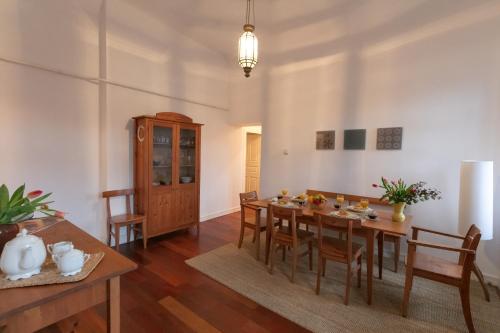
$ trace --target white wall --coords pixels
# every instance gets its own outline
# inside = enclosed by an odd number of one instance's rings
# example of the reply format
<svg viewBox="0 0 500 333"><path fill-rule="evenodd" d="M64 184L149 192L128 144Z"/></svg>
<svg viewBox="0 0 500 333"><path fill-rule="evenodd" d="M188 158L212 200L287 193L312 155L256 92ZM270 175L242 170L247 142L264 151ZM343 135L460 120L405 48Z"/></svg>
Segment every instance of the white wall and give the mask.
<svg viewBox="0 0 500 333"><path fill-rule="evenodd" d="M495 240L483 241L478 256L478 264L489 278L500 278L500 150L497 144L500 138L500 45L497 33L500 29L500 4L496 2L444 1L440 2L410 1L399 5L393 1L370 1L344 9L343 15L328 15L327 9L295 21L304 26L290 26L277 22L276 27L289 29L278 32L273 66L263 84L267 87L265 95L257 96L255 105L245 105L247 109L257 108L265 101L263 109L263 147L261 189L263 195L270 195L285 187L296 193L312 188L375 196L381 193L369 186L383 176L394 178L402 177L409 182L425 181L443 191L443 201L421 203L410 208L416 224L450 232L457 232L459 175L460 161L464 159L494 160L496 179ZM376 151L375 146L377 127L404 126L402 151ZM367 149L363 151L343 151L343 129L367 128ZM315 151L315 131L336 129L336 149L332 151ZM282 154L286 148L290 155Z"/></svg>
<svg viewBox="0 0 500 333"><path fill-rule="evenodd" d="M226 63L223 57L125 4L118 1L109 1L107 26L108 36L108 79L169 95L215 106L215 108L180 101L108 85L107 106L104 115L106 125L100 132L99 95L98 86L90 82L14 64L0 61L0 150L3 156L0 163L0 183L5 183L10 187L26 182L30 189L38 188L53 192L54 206L68 213L68 219L100 239L105 240L105 221L99 192L105 189L133 187L133 116L169 111L183 113L206 125L202 128L201 219L213 217L238 208L238 197L241 181L241 169L239 155L241 144L241 129L229 124L229 96ZM87 77L99 77L98 20L100 1L67 1L63 0L19 1L10 0L0 2L0 57L15 59L57 69ZM113 206L120 211L125 208L116 201ZM105 149L102 162L99 153L100 149Z"/></svg>

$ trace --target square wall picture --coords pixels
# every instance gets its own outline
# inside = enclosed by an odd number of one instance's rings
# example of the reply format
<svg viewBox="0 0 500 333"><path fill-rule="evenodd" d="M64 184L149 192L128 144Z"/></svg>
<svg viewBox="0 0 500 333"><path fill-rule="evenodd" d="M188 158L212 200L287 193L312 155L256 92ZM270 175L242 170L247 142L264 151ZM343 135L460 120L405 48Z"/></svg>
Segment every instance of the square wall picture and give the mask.
<svg viewBox="0 0 500 333"><path fill-rule="evenodd" d="M335 148L335 131L331 130L333 131L317 131L316 134L316 149L319 150L334 150Z"/></svg>
<svg viewBox="0 0 500 333"><path fill-rule="evenodd" d="M377 128L377 150L402 150L402 143L403 127L393 127L391 128Z"/></svg>
<svg viewBox="0 0 500 333"><path fill-rule="evenodd" d="M365 149L366 139L366 129L353 129L349 130L344 130L344 149L347 150L363 150Z"/></svg>

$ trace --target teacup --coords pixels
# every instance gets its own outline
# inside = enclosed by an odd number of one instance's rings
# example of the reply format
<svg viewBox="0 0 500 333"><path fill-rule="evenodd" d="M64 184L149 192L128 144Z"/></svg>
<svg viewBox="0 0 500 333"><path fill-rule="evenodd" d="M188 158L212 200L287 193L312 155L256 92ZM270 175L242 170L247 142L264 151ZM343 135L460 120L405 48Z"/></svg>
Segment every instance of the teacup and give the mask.
<svg viewBox="0 0 500 333"><path fill-rule="evenodd" d="M47 247L48 252L53 256L55 255L59 255L66 252L70 251L74 249L73 243L70 241L63 241L56 243L52 244L48 244Z"/></svg>
<svg viewBox="0 0 500 333"><path fill-rule="evenodd" d="M69 276L74 275L81 272L82 268L86 262L90 259L90 255L86 254L82 251L77 249L73 249L62 253L58 255L53 255L53 259L57 266L59 271L60 271L61 275L65 276Z"/></svg>

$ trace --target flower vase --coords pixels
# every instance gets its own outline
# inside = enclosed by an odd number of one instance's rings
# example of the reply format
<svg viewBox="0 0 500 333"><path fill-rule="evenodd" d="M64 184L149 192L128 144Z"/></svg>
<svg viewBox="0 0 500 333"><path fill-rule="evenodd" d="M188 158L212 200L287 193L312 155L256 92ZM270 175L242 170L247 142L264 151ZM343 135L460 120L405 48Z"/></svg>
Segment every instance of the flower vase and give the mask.
<svg viewBox="0 0 500 333"><path fill-rule="evenodd" d="M401 202L399 203L395 203L393 206L393 210L392 221L395 222L402 222L405 220L404 209L406 205L406 203L405 202Z"/></svg>

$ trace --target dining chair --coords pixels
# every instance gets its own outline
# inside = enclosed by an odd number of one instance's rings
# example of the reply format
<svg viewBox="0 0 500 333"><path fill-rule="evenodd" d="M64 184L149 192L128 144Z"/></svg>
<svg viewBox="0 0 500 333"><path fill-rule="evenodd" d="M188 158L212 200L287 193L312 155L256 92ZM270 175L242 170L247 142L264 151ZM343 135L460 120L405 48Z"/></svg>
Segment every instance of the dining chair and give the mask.
<svg viewBox="0 0 500 333"><path fill-rule="evenodd" d="M322 213L315 213L314 216L318 226L318 264L316 290L317 295L320 291L321 277L325 276L326 264L327 259L328 260L347 264L346 282L346 286L344 298L344 304L348 306L351 286L352 275L357 272L357 286L361 288L361 278L362 254L363 246L352 241L353 235L353 229L361 229L361 219L350 219L342 218ZM330 227L339 230L343 230L347 235L347 240L343 240L323 235L323 227Z"/></svg>
<svg viewBox="0 0 500 333"><path fill-rule="evenodd" d="M298 228L297 217L302 216L302 208L286 207L281 207L274 204L269 205L271 221L273 222L270 251L271 255L270 268L269 272L273 275L275 253L281 246L283 253L283 262L285 259L286 249L290 247L292 254L292 263L291 282L293 283L295 279L296 268L298 258L307 255L309 256L309 269L312 270L313 242L315 233ZM300 246L307 243L308 247L304 253L298 253ZM284 226L282 222L285 220L288 221L288 225ZM279 223L276 224L276 218Z"/></svg>
<svg viewBox="0 0 500 333"><path fill-rule="evenodd" d="M412 240L407 240L408 246L408 251L404 294L402 306L402 316L407 318L407 312L410 295L413 283L413 277L417 276L458 287L461 300L463 313L469 332L475 332L470 307L470 297L469 293L471 272L476 270L475 265L475 255L481 236L480 230L473 224L465 236L454 235L427 229L416 227L412 227ZM418 240L418 235L419 231L463 240L462 247L456 247L426 242ZM459 254L457 262L453 262L416 251L417 247L431 248L444 251L455 252Z"/></svg>
<svg viewBox="0 0 500 333"><path fill-rule="evenodd" d="M244 236L245 228L248 228L254 230L253 239L254 244L255 242L256 259L259 260L260 254L260 232L265 231L267 222L265 217L261 216L262 209L254 207L249 205L250 202L258 200L258 196L256 191L250 191L252 192L240 193L240 208L241 220L240 233L238 245L238 248L241 248Z"/></svg>
<svg viewBox="0 0 500 333"><path fill-rule="evenodd" d="M134 239L137 239L138 232L141 232L143 236L143 245L145 249L147 247L146 226L146 216L132 213L130 201L135 192L134 189L124 189L122 190L112 190L103 192L102 195L106 200L107 214L107 229L108 233L107 244L111 245L111 238L113 235L115 242L115 249L119 252L120 238L120 230L123 225L127 228L127 242L130 242L131 231L134 231ZM125 196L126 212L127 213L118 215L112 215L111 210L110 199L116 197L121 197Z"/></svg>

